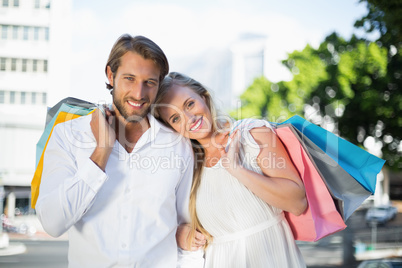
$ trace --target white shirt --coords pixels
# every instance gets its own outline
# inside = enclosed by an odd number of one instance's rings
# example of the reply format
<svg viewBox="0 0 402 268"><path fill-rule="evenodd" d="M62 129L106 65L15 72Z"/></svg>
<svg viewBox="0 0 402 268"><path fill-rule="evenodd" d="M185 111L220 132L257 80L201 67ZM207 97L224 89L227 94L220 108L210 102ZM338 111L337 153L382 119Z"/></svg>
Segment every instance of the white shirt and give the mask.
<svg viewBox="0 0 402 268"><path fill-rule="evenodd" d="M189 222L188 203L193 171L193 153L189 142L176 133L161 124L153 117L149 115L150 127L142 136L130 154L116 141L104 172L89 159L96 145L96 141L90 128L91 114L57 125L54 129L46 149L39 195L36 206L37 215L45 230L52 236L59 236L68 230L69 244L69 267L89 268L94 267L176 267L177 259L177 247L175 238L176 228L180 222Z"/></svg>

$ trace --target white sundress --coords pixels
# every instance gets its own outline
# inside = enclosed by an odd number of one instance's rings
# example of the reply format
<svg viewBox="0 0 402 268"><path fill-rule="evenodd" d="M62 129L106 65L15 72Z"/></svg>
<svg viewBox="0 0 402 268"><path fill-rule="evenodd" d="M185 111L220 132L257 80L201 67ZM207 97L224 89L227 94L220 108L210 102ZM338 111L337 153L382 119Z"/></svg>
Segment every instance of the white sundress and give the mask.
<svg viewBox="0 0 402 268"><path fill-rule="evenodd" d="M204 168L196 202L197 214L202 225L213 237L213 241L205 251L205 267L228 268L263 268L267 267L276 268L291 268L306 267L302 256L296 244L291 230L285 218L282 210L269 205L254 194L235 178L226 171L219 162L214 167ZM261 120L243 120L239 127L241 131L242 152L242 159L249 159L243 163L245 167L261 174L261 170L257 164L250 160L257 157L260 150L249 132L253 127L270 126L268 122Z"/></svg>

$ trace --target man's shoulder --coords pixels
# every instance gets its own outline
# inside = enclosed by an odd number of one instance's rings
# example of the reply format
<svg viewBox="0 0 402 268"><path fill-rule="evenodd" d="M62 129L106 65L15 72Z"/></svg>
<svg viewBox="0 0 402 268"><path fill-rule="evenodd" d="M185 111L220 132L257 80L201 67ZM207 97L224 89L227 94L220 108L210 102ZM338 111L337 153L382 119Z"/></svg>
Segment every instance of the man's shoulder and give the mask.
<svg viewBox="0 0 402 268"><path fill-rule="evenodd" d="M80 117L71 119L72 118L65 118L65 121L60 123L55 126L54 127L54 132L59 133L59 134L64 133L64 135L72 134L74 132L91 132L90 122L92 118L91 114L87 115L81 116Z"/></svg>
<svg viewBox="0 0 402 268"><path fill-rule="evenodd" d="M166 130L161 129L158 134L154 142L159 148L169 148L169 147L177 151L181 151L182 153L186 152L192 154L192 148L191 143L189 139L184 137L178 133L174 131L170 130L164 131Z"/></svg>

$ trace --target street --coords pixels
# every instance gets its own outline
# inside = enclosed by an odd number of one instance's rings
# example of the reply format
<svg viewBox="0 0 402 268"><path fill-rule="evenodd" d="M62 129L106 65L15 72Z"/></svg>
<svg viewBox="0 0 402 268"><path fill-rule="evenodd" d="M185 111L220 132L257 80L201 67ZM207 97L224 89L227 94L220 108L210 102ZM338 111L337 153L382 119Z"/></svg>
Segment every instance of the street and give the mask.
<svg viewBox="0 0 402 268"><path fill-rule="evenodd" d="M297 242L306 262L308 268L326 268L345 267L343 264L344 249L343 238L350 235L354 242L358 241L366 246L366 250L391 248L399 247L402 240L402 213L399 213L395 219L384 226L377 226L375 240L373 241L373 236L372 229L366 225L364 218L364 212L356 211L347 222L348 229L315 242ZM14 237L10 239L10 243L15 243L24 244L26 248L25 253L7 256L0 256L0 267L9 268L67 268L67 258L68 242L64 239L57 239L38 237L25 238L21 237ZM349 253L353 254L355 249L351 248Z"/></svg>
<svg viewBox="0 0 402 268"><path fill-rule="evenodd" d="M0 267L5 268L67 268L67 257L68 241L41 241L19 240L12 240L11 243L23 243L26 247L26 252L22 254L13 255L9 256L0 256Z"/></svg>

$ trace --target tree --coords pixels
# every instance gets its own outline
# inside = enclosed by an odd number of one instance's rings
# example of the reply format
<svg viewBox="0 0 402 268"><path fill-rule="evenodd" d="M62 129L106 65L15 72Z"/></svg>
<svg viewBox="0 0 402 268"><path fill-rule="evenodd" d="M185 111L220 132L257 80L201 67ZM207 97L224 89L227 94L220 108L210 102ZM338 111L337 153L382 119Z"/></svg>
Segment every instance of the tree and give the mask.
<svg viewBox="0 0 402 268"><path fill-rule="evenodd" d="M369 32L377 27L381 28L381 36L375 43L353 36L347 41L334 33L326 37L317 50L308 45L301 51L293 51L283 63L294 75L291 81L274 84L263 78L258 78L245 92L241 97L242 102L241 113L243 117L259 115L273 121L296 114L304 115L307 119L342 136L353 143L366 148L376 146L382 153L382 157L387 160L386 165L394 169L402 168L401 136L402 122L402 95L401 91L402 65L401 59L402 47L399 40L401 32L396 30L400 24L395 29L387 24L400 18L393 13L389 15L370 0L369 9L369 14L355 25L365 24ZM391 5L386 10L392 9L392 2L396 5L397 1L390 1ZM367 27L368 23L374 27Z"/></svg>
<svg viewBox="0 0 402 268"><path fill-rule="evenodd" d="M387 160L387 165L393 168L402 169L401 135L402 119L401 115L402 105L402 95L401 91L402 87L402 16L399 15L402 13L402 0L390 0L386 1L376 0L362 0L359 2L367 4L368 14L355 23L355 27L364 29L370 33L376 30L380 35L376 43L386 48L388 52L387 65L387 72L384 78L379 80L376 86L384 89L380 108L376 105L375 107L379 115L387 120L380 121L380 125L371 130L378 134L373 137L379 142L383 143L383 158Z"/></svg>

